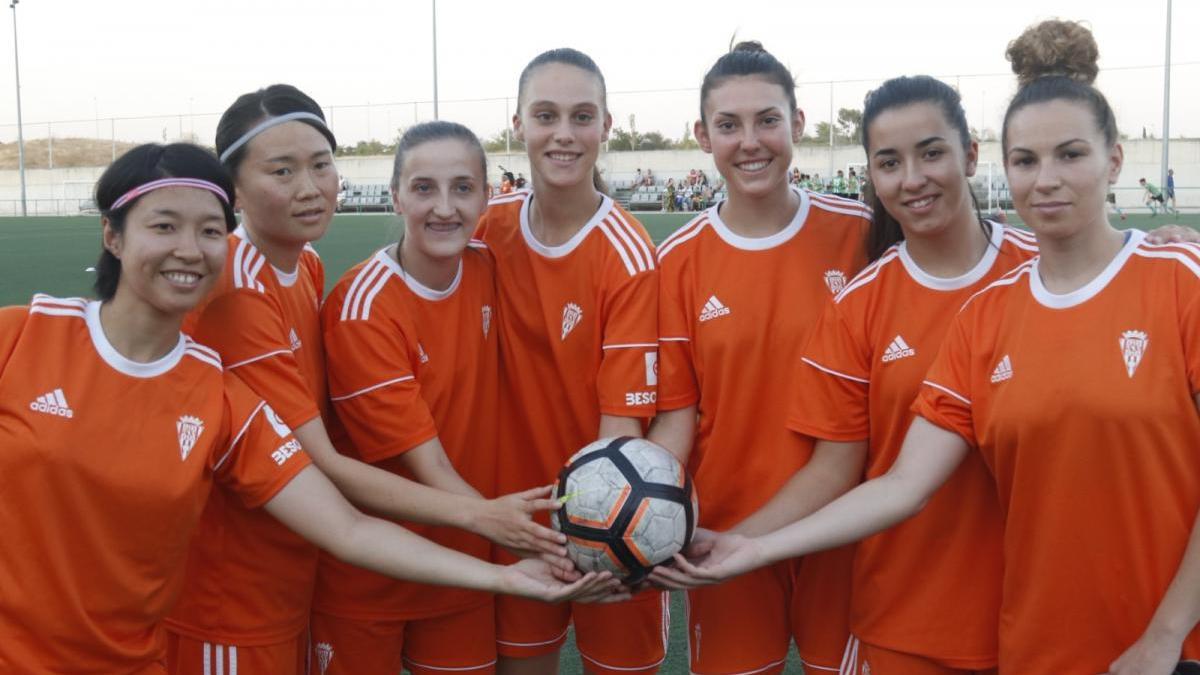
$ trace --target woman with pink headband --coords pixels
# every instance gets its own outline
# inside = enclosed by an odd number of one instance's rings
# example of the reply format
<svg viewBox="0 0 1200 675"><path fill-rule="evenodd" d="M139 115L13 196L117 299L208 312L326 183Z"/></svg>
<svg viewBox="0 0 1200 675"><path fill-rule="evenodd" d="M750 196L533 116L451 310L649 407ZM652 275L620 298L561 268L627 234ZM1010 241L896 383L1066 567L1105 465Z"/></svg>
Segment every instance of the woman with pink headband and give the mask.
<svg viewBox="0 0 1200 675"><path fill-rule="evenodd" d="M214 481L248 508L258 508L319 546L352 563L393 576L559 600L582 594L604 594L613 581L590 575L568 586L556 580L548 563L529 559L505 569L433 544L393 524L358 513L312 463L291 431L235 374L224 372L219 355L180 332L183 321L216 283L226 259L226 236L234 221L230 197L235 188L215 158L195 145L140 145L106 169L95 189L104 228L96 285L98 300L35 295L28 306L0 308L0 528L6 535L0 551L0 672L165 673L160 622L180 593L188 547ZM237 673L235 652L224 672Z"/></svg>
<svg viewBox="0 0 1200 675"><path fill-rule="evenodd" d="M425 487L463 482L444 479L454 469L445 456L421 455L409 468L413 481L337 453L322 418L328 411L325 360L318 314L325 283L322 263L310 243L323 237L334 215L338 178L333 159L336 142L317 103L292 85L275 85L238 97L218 123L216 146L222 162L232 175L242 223L228 238L229 263L214 293L186 319L184 330L220 353L226 365L271 405L315 462L351 501L384 517L464 528L528 556L541 554L552 558L568 580L577 574L564 556L562 535L532 522L530 512L555 506L541 490L492 500ZM214 492L189 557L188 580L181 601L169 619L169 663L173 673L200 675L219 650L231 665L235 653L246 671L287 675L303 673L307 659L307 631L318 550L259 510L249 509L229 490Z"/></svg>

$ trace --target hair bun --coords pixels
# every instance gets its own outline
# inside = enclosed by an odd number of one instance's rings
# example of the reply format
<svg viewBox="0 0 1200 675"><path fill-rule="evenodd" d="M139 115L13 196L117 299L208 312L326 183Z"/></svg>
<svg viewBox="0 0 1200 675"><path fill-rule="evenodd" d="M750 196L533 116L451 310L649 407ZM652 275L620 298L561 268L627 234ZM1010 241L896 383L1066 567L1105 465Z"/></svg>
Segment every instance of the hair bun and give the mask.
<svg viewBox="0 0 1200 675"><path fill-rule="evenodd" d="M761 42L749 40L739 42L732 47L731 51L736 52L767 52Z"/></svg>
<svg viewBox="0 0 1200 675"><path fill-rule="evenodd" d="M1090 30L1080 22L1054 19L1041 22L1028 28L1016 39L1009 43L1006 54L1021 87L1041 77L1050 76L1063 76L1089 85L1094 82L1098 73L1098 46Z"/></svg>

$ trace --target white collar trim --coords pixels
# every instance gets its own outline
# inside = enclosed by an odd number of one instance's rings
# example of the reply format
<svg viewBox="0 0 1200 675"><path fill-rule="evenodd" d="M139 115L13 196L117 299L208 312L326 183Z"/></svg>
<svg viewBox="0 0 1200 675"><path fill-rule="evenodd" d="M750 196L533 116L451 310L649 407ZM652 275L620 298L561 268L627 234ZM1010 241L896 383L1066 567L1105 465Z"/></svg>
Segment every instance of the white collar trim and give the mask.
<svg viewBox="0 0 1200 675"><path fill-rule="evenodd" d="M780 231L765 237L747 237L737 234L724 223L719 214L719 208L727 200L723 200L709 208L707 214L715 232L727 243L736 248L749 251L767 250L782 245L794 237L804 226L810 206L810 199L805 191L793 186L792 190L800 199L799 206L792 218L791 222Z"/></svg>
<svg viewBox="0 0 1200 675"><path fill-rule="evenodd" d="M431 301L440 301L453 295L460 285L463 274L463 262L460 258L455 276L449 287L444 290L438 290L427 287L406 273L396 260L389 254L389 250L399 245L393 244L378 251L374 256L379 260L395 275L401 278L412 292L421 298Z"/></svg>
<svg viewBox="0 0 1200 675"><path fill-rule="evenodd" d="M90 301L86 309L86 323L94 347L99 355L109 366L126 375L137 378L150 378L164 374L176 366L184 355L186 340L181 332L177 345L166 355L154 361L145 363L133 361L118 352L105 335L100 320L100 301Z"/></svg>
<svg viewBox="0 0 1200 675"><path fill-rule="evenodd" d="M927 288L939 291L956 291L970 286L981 280L994 265L1003 244L1003 225L992 221L986 221L990 226L991 231L988 245L981 259L967 273L954 277L938 277L925 272L911 256L907 250L907 241L901 242L898 247L900 259L905 270L914 281Z"/></svg>
<svg viewBox="0 0 1200 675"><path fill-rule="evenodd" d="M1095 278L1080 288L1065 294L1054 294L1045 287L1040 276L1040 256L1034 259L1029 277L1031 291L1035 299L1044 306L1053 309L1065 309L1079 305L1094 297L1107 286L1123 267L1136 248L1143 243L1146 234L1138 230L1126 230L1128 239L1113 259Z"/></svg>
<svg viewBox="0 0 1200 675"><path fill-rule="evenodd" d="M520 228L523 236L528 246L541 255L550 258L561 258L571 253L583 242L590 232L602 222L613 209L613 200L606 195L601 194L601 202L599 207L587 223L565 243L555 246L548 246L537 240L532 231L529 219L529 211L535 196L531 190L528 197L523 200L520 212Z"/></svg>

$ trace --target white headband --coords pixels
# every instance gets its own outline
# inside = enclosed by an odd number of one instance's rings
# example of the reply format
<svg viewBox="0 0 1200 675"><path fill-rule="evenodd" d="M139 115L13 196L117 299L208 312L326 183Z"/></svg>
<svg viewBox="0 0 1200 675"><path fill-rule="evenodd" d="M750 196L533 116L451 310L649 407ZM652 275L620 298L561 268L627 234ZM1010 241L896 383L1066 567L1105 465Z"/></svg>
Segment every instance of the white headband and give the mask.
<svg viewBox="0 0 1200 675"><path fill-rule="evenodd" d="M256 136L270 128L283 123L296 120L308 120L315 121L322 129L329 130L322 118L314 113L300 111L285 114L265 120L249 130L221 153L219 158L222 163L226 162L230 156Z"/></svg>

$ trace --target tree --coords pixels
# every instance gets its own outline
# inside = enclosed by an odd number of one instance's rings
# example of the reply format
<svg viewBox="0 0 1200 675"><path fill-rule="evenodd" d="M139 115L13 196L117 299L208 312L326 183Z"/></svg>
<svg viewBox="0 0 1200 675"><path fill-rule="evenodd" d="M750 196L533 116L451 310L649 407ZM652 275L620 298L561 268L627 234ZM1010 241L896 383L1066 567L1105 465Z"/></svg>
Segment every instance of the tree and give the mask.
<svg viewBox="0 0 1200 675"><path fill-rule="evenodd" d="M835 130L839 140L844 140L850 143L858 143L861 138L862 110L851 108L840 108L837 114L837 120Z"/></svg>
<svg viewBox="0 0 1200 675"><path fill-rule="evenodd" d="M634 142L633 135L629 132L619 127L613 127L610 131L608 145L609 151L630 151L634 149Z"/></svg>
<svg viewBox="0 0 1200 675"><path fill-rule="evenodd" d="M507 129L501 129L481 142L486 152L506 152L510 147L512 151L523 151L525 147L523 142L519 141L515 136L506 137L506 134L512 134L511 130Z"/></svg>

